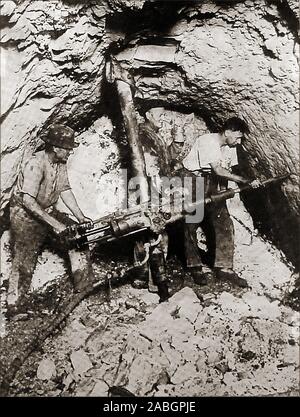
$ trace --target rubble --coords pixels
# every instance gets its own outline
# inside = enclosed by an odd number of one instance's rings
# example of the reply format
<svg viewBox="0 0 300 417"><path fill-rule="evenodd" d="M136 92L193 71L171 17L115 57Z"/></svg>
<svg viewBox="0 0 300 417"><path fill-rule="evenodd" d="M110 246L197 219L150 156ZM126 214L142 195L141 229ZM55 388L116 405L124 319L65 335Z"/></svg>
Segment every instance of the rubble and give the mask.
<svg viewBox="0 0 300 417"><path fill-rule="evenodd" d="M237 309L235 304L244 303L241 299L221 293L217 300L220 304L214 308L214 314L209 324L203 319L206 314L211 315L212 311L207 308L203 309L198 299L191 289L185 288L173 296L165 306L158 306L128 338L121 357L121 363L114 384L120 384L139 396L148 395L166 395L166 389L173 396L186 396L191 395L191 385L197 386L192 395L205 396L212 393L220 395L261 395L261 393L285 392L296 387L298 383L299 344L290 347L287 343L289 328L281 322L276 309L276 314L261 314L257 316L257 310L251 308ZM192 321L184 307L186 300L198 310L199 318ZM160 387L160 372L165 372L169 377L169 388L164 381ZM215 381L213 390L204 382ZM252 298L259 305L260 298L251 293ZM182 313L174 318L174 308ZM290 372L280 372L288 366ZM217 381L221 384L215 392ZM277 362L281 356L282 363ZM139 367L144 369L138 373ZM205 383L199 384L199 380Z"/></svg>
<svg viewBox="0 0 300 417"><path fill-rule="evenodd" d="M46 380L44 381L51 380L56 374L56 368L54 363L52 360L45 358L47 359L43 359L40 363L37 370L37 378L41 380Z"/></svg>
<svg viewBox="0 0 300 417"><path fill-rule="evenodd" d="M72 352L70 358L71 362L74 369L74 373L79 376L83 376L87 371L93 367L88 355L87 355L85 351L81 350L80 350Z"/></svg>
<svg viewBox="0 0 300 417"><path fill-rule="evenodd" d="M63 330L44 343L43 349L50 364L54 364L58 375L63 375L63 388L58 388L52 376L39 378L32 382L31 392L40 395L52 392L57 396L107 396L109 387L121 386L138 396L203 396L214 395L247 396L283 394L287 392L297 392L299 361L299 314L281 303L293 275L289 266L282 257L281 253L256 234L249 216L238 199L229 203L229 208L235 219L235 268L252 286L248 289L222 288L211 282L207 287L187 286L188 281L177 261L168 260L168 268L173 280L184 279L183 288L175 293L167 303L158 304L158 295L144 290L135 289L127 285L111 291L110 301L100 302L97 294L84 301L75 309ZM254 266L255 254L259 254L260 260ZM248 250L243 250L246 241ZM48 252L49 261L51 265L51 256ZM254 276L252 267L257 271Z"/></svg>
<svg viewBox="0 0 300 417"><path fill-rule="evenodd" d="M103 381L97 381L94 386L92 391L89 395L89 396L94 397L107 397L108 395L108 385Z"/></svg>

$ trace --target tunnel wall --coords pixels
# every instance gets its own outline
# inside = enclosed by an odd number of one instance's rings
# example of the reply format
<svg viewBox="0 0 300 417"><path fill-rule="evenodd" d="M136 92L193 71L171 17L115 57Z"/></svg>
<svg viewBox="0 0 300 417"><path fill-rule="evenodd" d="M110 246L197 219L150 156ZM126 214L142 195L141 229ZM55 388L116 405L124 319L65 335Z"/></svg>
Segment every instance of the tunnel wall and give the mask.
<svg viewBox="0 0 300 417"><path fill-rule="evenodd" d="M66 122L81 135L106 111L102 101L105 64L109 53L113 51L130 71L134 80L136 107L142 112L158 105L179 112L194 113L205 121L210 130L217 131L228 116L237 115L248 121L250 129L241 158L241 167L244 174L254 178L264 179L272 176L290 174L290 179L256 198L245 197L246 205L263 233L284 250L290 260L297 263L297 253L299 199L298 174L299 152L298 67L297 2L293 0L263 1L240 1L158 2L126 0L104 1L69 1L55 0L49 1L5 1L1 6L1 64L2 68L1 97L1 210L5 207L11 194L18 170L53 121Z"/></svg>

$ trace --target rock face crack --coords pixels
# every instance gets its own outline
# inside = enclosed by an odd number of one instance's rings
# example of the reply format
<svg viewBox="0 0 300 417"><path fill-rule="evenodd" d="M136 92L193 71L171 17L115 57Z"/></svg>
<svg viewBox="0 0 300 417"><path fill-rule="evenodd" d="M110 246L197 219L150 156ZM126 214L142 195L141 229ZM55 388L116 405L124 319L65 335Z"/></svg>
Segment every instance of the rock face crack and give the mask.
<svg viewBox="0 0 300 417"><path fill-rule="evenodd" d="M299 43L299 6L295 0L266 0L266 4L275 4L282 20L284 21L289 29L293 35L295 39L295 41Z"/></svg>

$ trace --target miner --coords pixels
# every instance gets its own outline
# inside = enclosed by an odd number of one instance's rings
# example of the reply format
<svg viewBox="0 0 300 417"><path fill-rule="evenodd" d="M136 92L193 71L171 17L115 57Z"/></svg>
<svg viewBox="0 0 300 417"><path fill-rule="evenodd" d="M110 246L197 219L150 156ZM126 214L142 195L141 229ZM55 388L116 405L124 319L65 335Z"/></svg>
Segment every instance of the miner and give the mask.
<svg viewBox="0 0 300 417"><path fill-rule="evenodd" d="M227 188L228 180L241 184L250 184L254 189L260 185L258 180L251 181L233 173L230 168L237 164L236 146L240 144L245 134L250 133L246 122L237 117L232 117L226 121L220 133L213 133L205 134L197 138L190 151L182 161L184 175L200 176L204 177L204 191L205 197L219 192ZM233 268L234 242L234 231L233 224L225 200L218 203L206 205L204 211L204 217L201 226L206 235L208 247L213 249L214 255L213 269L208 268L202 260L198 246L196 233L200 223L185 223L184 228L185 255L188 268L192 275L195 283L205 285L210 278L222 281L229 281L234 285L241 287L247 287L247 282L236 274Z"/></svg>
<svg viewBox="0 0 300 417"><path fill-rule="evenodd" d="M48 237L59 237L68 225L75 223L71 218L57 210L55 206L60 196L64 203L79 222L90 222L90 219L85 216L78 205L69 182L67 168L67 161L74 148L78 146L74 141L74 130L61 124L55 124L50 126L47 134L43 139L45 143L45 150L35 151L19 174L10 206L11 234L11 239L13 256L12 261L12 268L9 280L7 303L13 310L20 296L24 296L28 293L39 253ZM63 251L68 252L75 291L80 292L93 280L93 273L88 250L81 252L72 249L68 251L66 247L62 247ZM60 239L54 239L58 243Z"/></svg>
<svg viewBox="0 0 300 417"><path fill-rule="evenodd" d="M137 240L135 243L134 252L135 266L136 264L135 277L131 285L135 288L148 288L151 280L158 290L159 300L161 302L167 301L169 297L168 280L166 272L166 256L165 251L167 243L166 242L167 236L166 232L160 232L161 236L161 240L152 248L149 254L149 261L143 265L137 266L146 256L145 247L145 241L141 240ZM159 145L161 141L158 129L150 115L145 115L145 123L140 124L139 129L139 134L143 143L151 143L154 147ZM147 239L152 243L156 240L157 235L155 233L153 238L153 236ZM155 192L157 184L153 183L154 189L151 191ZM155 176L151 179L154 180ZM149 172L149 178L151 175Z"/></svg>

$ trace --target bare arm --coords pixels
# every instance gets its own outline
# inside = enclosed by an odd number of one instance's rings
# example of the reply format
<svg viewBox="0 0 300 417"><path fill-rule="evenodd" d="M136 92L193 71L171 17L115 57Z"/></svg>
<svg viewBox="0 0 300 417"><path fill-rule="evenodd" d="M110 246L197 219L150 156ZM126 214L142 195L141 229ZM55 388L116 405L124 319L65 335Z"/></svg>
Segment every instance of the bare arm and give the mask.
<svg viewBox="0 0 300 417"><path fill-rule="evenodd" d="M33 197L28 194L24 194L23 199L23 203L24 207L36 217L44 223L45 223L52 227L55 233L58 234L65 230L65 225L64 225L48 214L37 202Z"/></svg>
<svg viewBox="0 0 300 417"><path fill-rule="evenodd" d="M218 163L212 163L214 164L210 164L212 169L216 175L228 180L233 181L239 184L247 184L251 183L251 181L242 177L238 175L233 174L228 170L224 168Z"/></svg>
<svg viewBox="0 0 300 417"><path fill-rule="evenodd" d="M85 222L90 221L90 219L84 216L83 212L81 210L73 193L71 189L67 189L69 190L64 191L61 193L61 197L64 203L71 211L78 221L79 222Z"/></svg>

